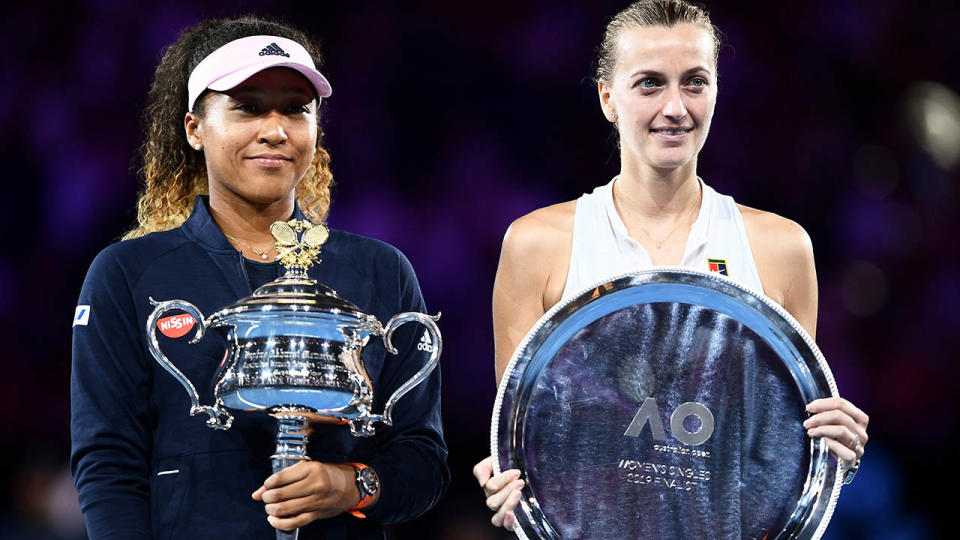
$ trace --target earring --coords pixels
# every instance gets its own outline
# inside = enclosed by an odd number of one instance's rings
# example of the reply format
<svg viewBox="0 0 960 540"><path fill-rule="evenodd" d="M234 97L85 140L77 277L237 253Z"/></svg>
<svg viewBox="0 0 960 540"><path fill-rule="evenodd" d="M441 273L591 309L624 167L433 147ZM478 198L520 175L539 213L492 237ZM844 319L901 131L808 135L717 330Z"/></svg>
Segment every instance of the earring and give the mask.
<svg viewBox="0 0 960 540"><path fill-rule="evenodd" d="M609 114L609 117L612 119L616 119L617 115L615 112L611 111Z"/></svg>
<svg viewBox="0 0 960 540"><path fill-rule="evenodd" d="M201 150L202 145L199 143L198 143L194 145L194 147L197 151Z"/></svg>

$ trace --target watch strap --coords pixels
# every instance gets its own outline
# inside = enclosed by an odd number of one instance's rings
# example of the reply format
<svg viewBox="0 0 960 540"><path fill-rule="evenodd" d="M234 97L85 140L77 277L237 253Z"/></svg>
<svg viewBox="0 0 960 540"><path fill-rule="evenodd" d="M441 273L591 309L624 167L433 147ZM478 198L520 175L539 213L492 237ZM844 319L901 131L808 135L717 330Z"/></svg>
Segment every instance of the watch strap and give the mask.
<svg viewBox="0 0 960 540"><path fill-rule="evenodd" d="M859 458L851 462L841 462L841 469L843 476L842 485L846 485L851 483L859 470L861 459Z"/></svg>
<svg viewBox="0 0 960 540"><path fill-rule="evenodd" d="M360 480L360 474L362 470L369 469L372 471L369 466L361 463L347 463L347 465L351 465L355 471L355 481L361 497L360 501L353 507L346 511L349 514L362 519L367 517L360 510L367 507L372 503L376 496L376 492L372 493L367 492Z"/></svg>

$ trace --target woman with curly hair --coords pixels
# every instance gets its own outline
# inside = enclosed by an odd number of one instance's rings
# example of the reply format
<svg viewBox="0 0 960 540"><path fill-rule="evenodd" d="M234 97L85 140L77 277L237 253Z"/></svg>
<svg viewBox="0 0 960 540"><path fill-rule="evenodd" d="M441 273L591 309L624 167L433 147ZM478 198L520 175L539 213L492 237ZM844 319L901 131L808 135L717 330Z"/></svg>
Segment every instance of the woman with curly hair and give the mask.
<svg viewBox="0 0 960 540"><path fill-rule="evenodd" d="M312 459L271 475L269 466L276 423L266 415L238 414L233 430L211 431L200 418L187 415L188 402L180 386L148 355L145 323L153 308L149 299L183 298L208 314L245 296L282 273L269 229L272 222L306 218L323 223L330 204L330 157L321 145L320 100L331 95L331 86L320 72L319 48L305 34L285 24L254 17L208 21L184 31L164 53L149 92L145 113L146 141L142 147L144 187L138 203L138 226L96 257L83 284L73 330L72 413L72 468L90 538L274 538L274 531L301 528L303 538L383 538L382 524L406 521L432 508L450 480L440 418L439 371L413 390L394 410L394 423L369 439L354 438L345 427L315 424L309 451ZM323 248L323 263L310 268L310 276L381 320L403 311L426 311L416 278L405 256L388 244L333 229ZM426 362L426 353L419 351L412 329L400 329L393 340L400 354L386 362L384 346L374 342L364 349L364 359L378 398L375 408ZM208 336L197 345L188 345L181 334L160 337L162 347L192 381L211 381L227 346L221 338Z"/></svg>
<svg viewBox="0 0 960 540"><path fill-rule="evenodd" d="M619 176L577 199L537 210L514 221L505 234L493 294L495 369L498 384L518 344L537 320L554 306L592 284L615 275L656 266L683 266L719 272L777 301L814 337L817 319L817 284L810 238L799 224L771 213L736 204L731 197L717 193L697 175L697 157L707 138L716 104L720 34L703 7L684 0L640 0L625 8L608 22L599 50L596 78L600 110L619 136L621 166ZM854 472L867 442L868 415L843 398L814 399L806 409L812 416L803 423L809 437L824 438L832 454ZM494 525L513 529L524 483L517 469L493 475L492 457L475 465L474 474L484 490ZM723 267L710 268L710 257L723 256Z"/></svg>

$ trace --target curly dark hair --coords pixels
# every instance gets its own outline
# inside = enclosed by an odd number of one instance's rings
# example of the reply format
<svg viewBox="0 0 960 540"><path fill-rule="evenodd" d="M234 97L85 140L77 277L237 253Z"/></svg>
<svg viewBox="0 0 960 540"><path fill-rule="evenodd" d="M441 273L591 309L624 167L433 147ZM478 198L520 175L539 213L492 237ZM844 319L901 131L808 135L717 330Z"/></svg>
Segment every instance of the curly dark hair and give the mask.
<svg viewBox="0 0 960 540"><path fill-rule="evenodd" d="M143 185L137 204L137 226L124 235L124 239L135 238L152 232L176 228L189 217L195 196L208 193L208 177L203 155L191 148L184 132L183 123L187 110L189 76L195 67L213 51L234 40L254 35L272 35L287 38L299 43L308 51L318 70L322 62L319 45L303 32L284 23L255 16L243 16L238 18L207 20L183 31L175 42L166 48L156 69L143 114L145 141L141 148ZM318 124L317 148L313 161L296 187L296 196L302 210L314 223L321 223L326 217L330 202L330 188L333 182L329 154L321 145L323 133ZM193 111L203 117L202 93Z"/></svg>

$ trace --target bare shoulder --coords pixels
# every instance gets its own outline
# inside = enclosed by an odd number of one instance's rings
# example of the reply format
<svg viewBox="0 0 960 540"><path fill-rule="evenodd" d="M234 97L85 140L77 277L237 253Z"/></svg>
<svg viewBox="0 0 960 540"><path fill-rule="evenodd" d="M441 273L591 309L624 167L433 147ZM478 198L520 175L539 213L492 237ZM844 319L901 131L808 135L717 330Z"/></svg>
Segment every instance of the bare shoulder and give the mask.
<svg viewBox="0 0 960 540"><path fill-rule="evenodd" d="M559 300L563 288L570 256L575 208L575 200L539 209L515 220L505 234L493 292L493 314L497 381L500 378L512 354L524 335L549 306Z"/></svg>
<svg viewBox="0 0 960 540"><path fill-rule="evenodd" d="M738 204L754 254L755 258L759 256L764 259L775 259L796 263L798 259L812 258L812 244L809 236L803 227L796 222L771 212L764 211Z"/></svg>
<svg viewBox="0 0 960 540"><path fill-rule="evenodd" d="M571 252L576 201L569 201L539 209L518 219L511 224L504 238L495 286L495 294L498 290L515 297L531 295L530 302L542 314L545 309L560 299L565 284Z"/></svg>
<svg viewBox="0 0 960 540"><path fill-rule="evenodd" d="M812 336L816 336L817 307L818 301L816 273L812 245L809 235L799 224L776 214L738 205L741 212L753 255L765 293L784 307Z"/></svg>
<svg viewBox="0 0 960 540"><path fill-rule="evenodd" d="M568 251L572 236L576 201L569 201L562 203L556 204L536 210L517 219L510 225L504 237L504 252L518 252L528 256L544 255L556 252L558 248L565 247Z"/></svg>

